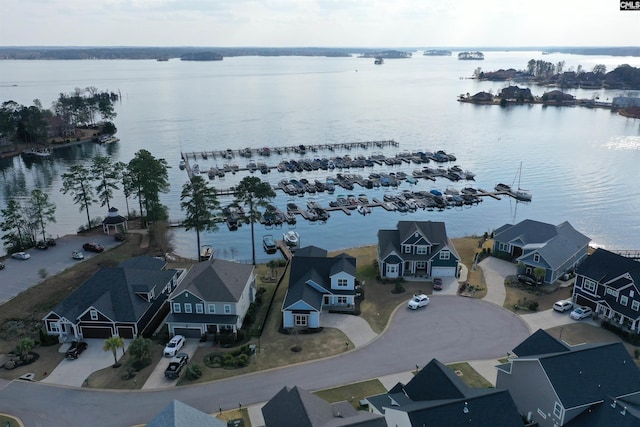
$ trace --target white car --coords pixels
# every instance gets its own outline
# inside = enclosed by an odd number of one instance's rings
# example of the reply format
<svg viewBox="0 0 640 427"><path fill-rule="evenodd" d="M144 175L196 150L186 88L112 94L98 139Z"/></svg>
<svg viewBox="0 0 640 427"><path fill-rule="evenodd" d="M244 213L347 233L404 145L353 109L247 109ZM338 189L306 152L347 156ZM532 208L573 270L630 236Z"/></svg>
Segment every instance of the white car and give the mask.
<svg viewBox="0 0 640 427"><path fill-rule="evenodd" d="M176 335L168 342L163 352L164 356L172 357L176 355L180 349L184 346L185 342L185 337L181 335Z"/></svg>
<svg viewBox="0 0 640 427"><path fill-rule="evenodd" d="M591 308L584 306L574 309L570 314L571 319L579 320L590 317L593 313Z"/></svg>
<svg viewBox="0 0 640 427"><path fill-rule="evenodd" d="M415 310L421 307L427 306L428 305L430 301L428 296L424 294L420 294L418 295L414 295L412 299L410 300L408 304L408 308Z"/></svg>
<svg viewBox="0 0 640 427"><path fill-rule="evenodd" d="M15 259L22 260L26 260L30 259L31 255L25 252L17 252L11 255L11 257Z"/></svg>
<svg viewBox="0 0 640 427"><path fill-rule="evenodd" d="M554 303L553 308L556 311L560 312L564 312L573 308L573 304L571 301L567 300L561 300Z"/></svg>

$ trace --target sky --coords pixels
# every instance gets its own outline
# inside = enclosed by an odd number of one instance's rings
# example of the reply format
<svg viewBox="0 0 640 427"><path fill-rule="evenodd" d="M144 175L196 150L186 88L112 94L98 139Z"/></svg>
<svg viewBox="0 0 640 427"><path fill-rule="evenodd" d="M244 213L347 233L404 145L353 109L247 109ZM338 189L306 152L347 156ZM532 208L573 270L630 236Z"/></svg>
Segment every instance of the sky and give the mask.
<svg viewBox="0 0 640 427"><path fill-rule="evenodd" d="M640 42L640 11L620 11L620 0L0 0L0 46L207 46L230 47L252 46L263 47L464 47L589 46L637 46Z"/></svg>

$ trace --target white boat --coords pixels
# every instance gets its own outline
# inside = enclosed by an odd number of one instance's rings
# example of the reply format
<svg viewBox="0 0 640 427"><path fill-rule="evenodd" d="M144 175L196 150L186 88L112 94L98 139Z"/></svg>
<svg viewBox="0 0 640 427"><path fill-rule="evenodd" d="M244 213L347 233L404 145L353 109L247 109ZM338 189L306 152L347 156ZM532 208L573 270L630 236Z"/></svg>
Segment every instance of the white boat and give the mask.
<svg viewBox="0 0 640 427"><path fill-rule="evenodd" d="M283 234L283 239L286 245L290 247L297 246L299 245L300 239L299 234L295 231L291 230Z"/></svg>
<svg viewBox="0 0 640 427"><path fill-rule="evenodd" d="M186 166L186 163L184 159L181 159L179 163L179 166L180 170L184 170Z"/></svg>
<svg viewBox="0 0 640 427"><path fill-rule="evenodd" d="M195 177L196 176L200 175L200 169L198 164L194 164L192 168L192 173Z"/></svg>
<svg viewBox="0 0 640 427"><path fill-rule="evenodd" d="M52 150L47 147L39 147L35 149L31 148L30 148L23 150L22 154L26 156L45 157L50 157L52 154Z"/></svg>
<svg viewBox="0 0 640 427"><path fill-rule="evenodd" d="M363 215L366 215L371 213L371 208L365 205L361 204L357 206L357 212Z"/></svg>
<svg viewBox="0 0 640 427"><path fill-rule="evenodd" d="M521 161L517 176L518 185L517 190L513 191L515 196L517 200L524 201L531 201L532 199L532 193L527 190L520 188L520 183L522 167L522 163Z"/></svg>

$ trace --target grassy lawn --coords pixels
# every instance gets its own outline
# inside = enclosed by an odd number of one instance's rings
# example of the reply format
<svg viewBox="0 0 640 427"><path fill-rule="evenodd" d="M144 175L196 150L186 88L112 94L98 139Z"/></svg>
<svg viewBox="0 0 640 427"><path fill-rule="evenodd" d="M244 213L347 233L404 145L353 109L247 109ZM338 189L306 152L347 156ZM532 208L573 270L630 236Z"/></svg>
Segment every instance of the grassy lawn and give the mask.
<svg viewBox="0 0 640 427"><path fill-rule="evenodd" d="M506 297L503 306L517 314L521 314L531 312L528 305L533 302L538 302L537 311L543 311L552 308L554 302L563 299L570 299L572 295L572 287L562 287L547 284L536 287L532 287L518 282L515 278L507 278L505 285Z"/></svg>
<svg viewBox="0 0 640 427"><path fill-rule="evenodd" d="M343 401L348 401L356 409L360 409L359 402L366 397L387 392L387 391L379 380L376 379L347 385L339 387L317 391L314 394L330 403L333 403Z"/></svg>
<svg viewBox="0 0 640 427"><path fill-rule="evenodd" d="M475 298L481 299L485 297L487 292L487 287L481 267L472 268L476 253L480 252L483 248L479 246L482 238L473 236L464 238L452 239L454 245L461 259L460 262L466 266L468 271L467 282L474 287L474 291L472 295Z"/></svg>
<svg viewBox="0 0 640 427"><path fill-rule="evenodd" d="M489 382L467 363L459 363L446 365L453 370L466 385L472 388L490 388L494 386Z"/></svg>
<svg viewBox="0 0 640 427"><path fill-rule="evenodd" d="M215 415L215 417L223 421L228 422L228 421L242 419L245 427L252 427L248 413L247 409L243 408L241 409L229 410Z"/></svg>

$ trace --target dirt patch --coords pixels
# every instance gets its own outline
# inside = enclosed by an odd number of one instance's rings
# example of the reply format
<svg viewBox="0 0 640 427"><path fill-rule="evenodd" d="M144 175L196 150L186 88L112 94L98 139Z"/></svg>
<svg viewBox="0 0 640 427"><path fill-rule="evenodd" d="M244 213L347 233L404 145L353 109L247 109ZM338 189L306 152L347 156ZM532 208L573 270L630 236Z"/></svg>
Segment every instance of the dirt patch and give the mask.
<svg viewBox="0 0 640 427"><path fill-rule="evenodd" d="M66 354L58 352L60 345L44 346L36 346L32 351L36 353L40 356L36 362L25 366L21 366L11 370L7 370L1 367L0 368L0 377L9 380L16 379L27 373L34 373L35 377L34 380L39 381L47 377L52 371L64 358ZM0 361L5 361L10 358L5 355L0 356Z"/></svg>

